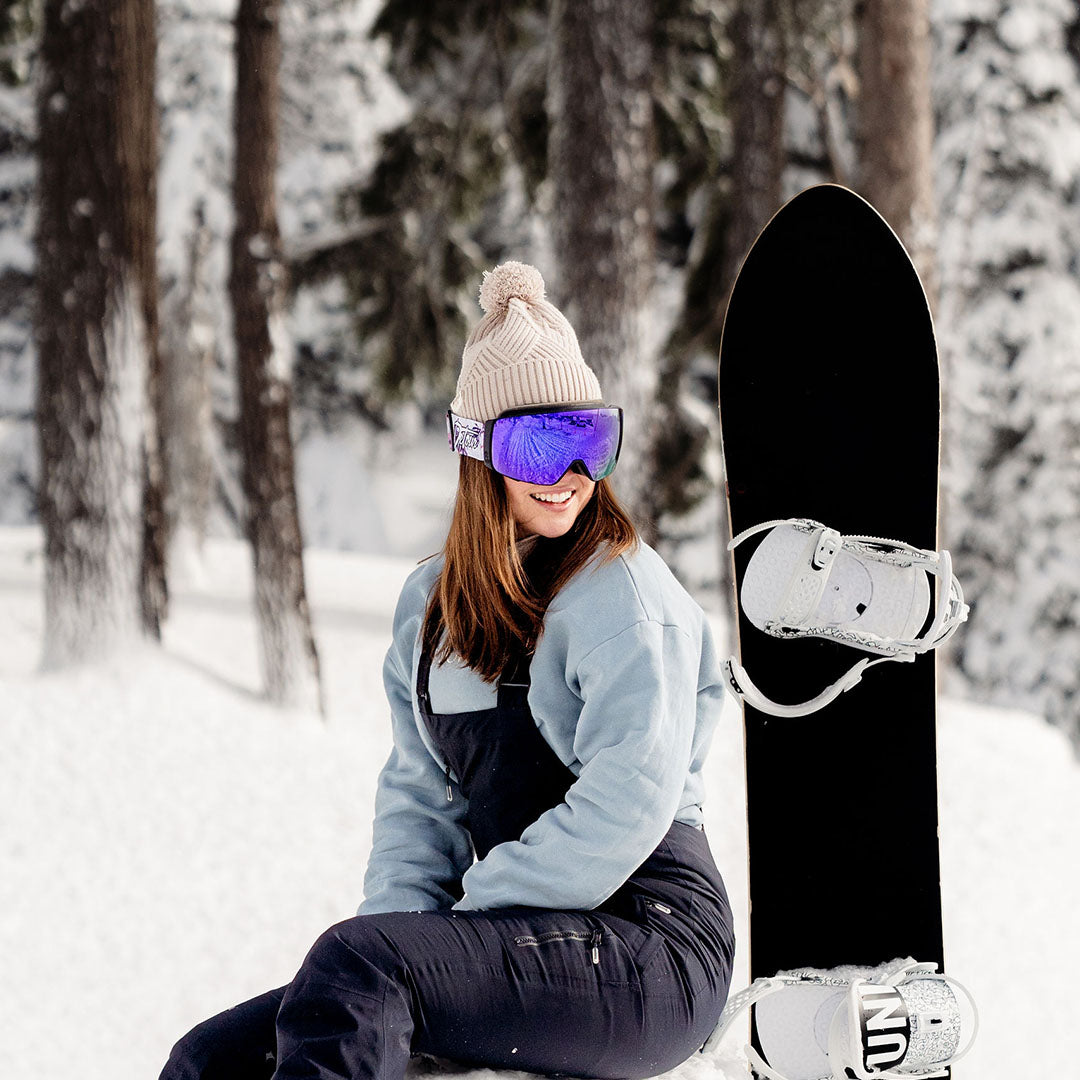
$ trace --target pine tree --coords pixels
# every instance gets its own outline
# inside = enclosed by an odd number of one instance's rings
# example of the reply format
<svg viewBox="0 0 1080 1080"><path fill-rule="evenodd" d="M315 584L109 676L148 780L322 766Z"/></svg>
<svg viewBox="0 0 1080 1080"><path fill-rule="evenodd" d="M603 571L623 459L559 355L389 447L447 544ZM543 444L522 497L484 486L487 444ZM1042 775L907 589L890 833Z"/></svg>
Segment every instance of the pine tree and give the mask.
<svg viewBox="0 0 1080 1080"><path fill-rule="evenodd" d="M410 397L439 422L451 396L468 325L477 318L476 292L481 273L506 253L529 260L543 243L535 234L539 220L530 203L546 169L546 116L543 106L546 66L544 3L534 0L492 4L488 0L438 1L419 9L409 0L386 0L372 27L372 36L389 45L390 72L413 106L403 121L380 137L377 163L367 179L344 196L342 234L323 245L307 245L293 262L295 280L303 285L340 274L346 282L357 315L355 325L360 362L373 374L362 407L377 417L387 402Z"/></svg>
<svg viewBox="0 0 1080 1080"><path fill-rule="evenodd" d="M432 403L433 416L451 395L466 327L476 316L476 289L481 271L505 256L535 261L545 273L553 297L561 292L550 233L560 209L553 197L550 159L548 77L551 49L547 5L539 0L438 2L420 11L407 0L386 0L372 32L390 45L391 72L414 106L409 118L382 138L378 163L368 182L344 202L352 233L339 246L310 251L297 266L301 279L345 272L358 310L358 345L385 395L410 395ZM699 221L687 204L715 185L719 150L725 136L721 109L722 21L708 0L664 0L652 5L650 48L654 63L647 89L661 176L654 204L659 230L659 259L666 265L682 267ZM653 346L670 329L670 317L652 329Z"/></svg>
<svg viewBox="0 0 1080 1080"><path fill-rule="evenodd" d="M276 214L275 171L277 160L278 75L280 68L280 0L240 0L236 21L237 82L234 115L235 154L234 179L235 228L232 235L229 292L233 310L240 397L240 422L247 529L254 557L256 610L266 695L277 704L322 704L318 659L305 590L302 540L296 495L290 421L292 351L284 325L286 278Z"/></svg>
<svg viewBox="0 0 1080 1080"><path fill-rule="evenodd" d="M96 1L74 7L57 0L45 3L37 108L39 179L36 336L38 360L38 413L42 475L39 495L46 555L44 663L50 666L102 655L142 629L156 635L165 602L161 474L157 458L155 213L156 113L154 98L154 18L150 0Z"/></svg>
<svg viewBox="0 0 1080 1080"><path fill-rule="evenodd" d="M1080 244L1076 194L1080 184L1080 103L1075 8L1059 0L1035 0L1022 6L1001 1L945 15L938 26L935 81L938 88L939 132L935 153L939 171L942 296L937 324L942 354L950 373L946 405L947 455L944 475L949 543L973 613L949 650L971 688L982 699L1036 710L1080 735L1080 470L1080 369L1075 344L1080 336L1080 277L1075 256Z"/></svg>

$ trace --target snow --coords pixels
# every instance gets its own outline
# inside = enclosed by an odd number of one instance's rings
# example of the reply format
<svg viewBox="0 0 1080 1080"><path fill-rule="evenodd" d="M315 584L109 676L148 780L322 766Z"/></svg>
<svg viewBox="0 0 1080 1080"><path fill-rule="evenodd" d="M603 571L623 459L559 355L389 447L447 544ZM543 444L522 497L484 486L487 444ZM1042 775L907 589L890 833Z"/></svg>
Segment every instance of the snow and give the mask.
<svg viewBox="0 0 1080 1080"><path fill-rule="evenodd" d="M309 546L421 558L438 551L448 528L459 459L447 451L446 435L424 430L418 410L404 406L395 417L394 431L376 436L364 422L348 417L335 422L331 431L313 427L296 444L297 485L304 539Z"/></svg>
<svg viewBox="0 0 1080 1080"><path fill-rule="evenodd" d="M41 535L33 527L0 528L0 862L1 1015L6 1022L4 1080L70 1080L73 1060L83 1080L155 1077L174 1041L196 1021L289 979L323 928L352 913L361 896L376 775L390 744L380 671L398 591L413 559L308 549L307 578L329 705L325 723L312 712L274 710L261 701L248 549L236 540L208 540L199 576L177 582L162 648L142 646L108 663L45 674L36 671L42 626ZM1033 716L946 700L942 703L939 735L943 893L949 970L975 993L984 1020L978 1043L956 1076L992 1080L1034 1075L1071 1076L1072 977L1080 967L1080 935L1074 910L1079 874L1080 768L1061 734ZM741 947L734 988L746 985L746 888L741 729L737 709L728 701L708 761L707 827L734 904ZM732 1034L716 1056L697 1056L674 1071L679 1080L745 1080L739 1037ZM435 530L440 477L428 477L427 508L410 511ZM842 800L855 794L823 776L821 796ZM881 793L902 813L904 792ZM887 883L838 883L872 892ZM410 492L424 491L423 474L415 474Z"/></svg>

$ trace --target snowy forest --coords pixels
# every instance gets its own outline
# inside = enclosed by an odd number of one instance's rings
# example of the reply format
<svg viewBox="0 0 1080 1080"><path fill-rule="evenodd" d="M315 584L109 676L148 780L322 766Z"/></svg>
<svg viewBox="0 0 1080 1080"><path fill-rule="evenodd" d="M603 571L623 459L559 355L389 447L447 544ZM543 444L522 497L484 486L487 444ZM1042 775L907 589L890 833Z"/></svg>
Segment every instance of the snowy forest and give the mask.
<svg viewBox="0 0 1080 1080"><path fill-rule="evenodd" d="M402 582L443 541L458 468L443 429L483 271L508 258L536 264L631 432L614 484L641 529L704 608L722 657L734 648L716 367L726 301L743 256L773 212L809 184L840 181L871 201L895 228L916 263L934 313L944 390L940 545L951 551L972 615L939 657L938 757L942 902L948 970L974 992L983 1024L960 1080L1073 1075L1072 1031L1080 936L1080 357L1080 5L1067 0L0 0L0 942L4 1080L105 1080L157 1076L175 1039L207 1016L292 979L312 942L362 900L378 772L392 745L381 672ZM749 899L743 715L729 694L704 767L704 821L736 918L735 992L749 982ZM838 808L883 795L903 813L915 793L864 777L826 775L779 799L827 799ZM749 1066L735 1038L672 1069L668 1080L744 1080ZM525 1075L419 1062L407 1080L521 1080ZM887 486L906 449L853 439L842 450L875 455ZM878 365L868 342L871 402L905 373ZM871 901L888 877L855 884Z"/></svg>
<svg viewBox="0 0 1080 1080"><path fill-rule="evenodd" d="M46 572L42 663L47 669L109 654L134 636L157 639L169 614L170 575L212 536L245 536L252 546L266 693L271 700L319 702L318 647L307 610L303 546L422 556L438 545L430 532L408 534L369 493L406 447L439 438L482 270L507 257L538 264L612 400L644 419L616 480L642 529L709 609L728 608L715 366L726 298L744 251L781 202L812 182L838 180L865 195L893 224L917 264L937 319L944 401L942 545L950 548L973 612L944 662L949 693L1031 711L1080 734L1080 277L1080 14L1069 0L658 0L654 3L400 0L2 0L0 22L0 525L41 524ZM901 463L904 447L861 447ZM875 371L882 390L904 371Z"/></svg>

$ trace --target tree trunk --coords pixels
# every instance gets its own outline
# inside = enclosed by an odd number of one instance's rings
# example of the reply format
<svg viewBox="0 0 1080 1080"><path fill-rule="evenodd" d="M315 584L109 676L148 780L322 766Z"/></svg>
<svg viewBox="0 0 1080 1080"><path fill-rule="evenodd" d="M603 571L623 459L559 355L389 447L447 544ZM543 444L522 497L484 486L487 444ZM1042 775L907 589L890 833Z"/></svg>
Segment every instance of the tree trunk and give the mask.
<svg viewBox="0 0 1080 1080"><path fill-rule="evenodd" d="M741 263L756 237L780 205L785 158L783 141L786 51L777 0L739 0L728 28L733 48L733 140L731 170L731 216L725 247L725 297L729 294Z"/></svg>
<svg viewBox="0 0 1080 1080"><path fill-rule="evenodd" d="M657 380L655 357L659 344L648 320L655 241L652 171L655 155L651 101L652 6L627 0L555 0L551 8L551 60L549 80L552 115L549 161L554 193L553 226L561 307L577 333L585 359L597 373L608 402L624 407L626 430L619 468L614 477L616 489L648 540L655 538L655 522L649 495L653 471L650 458Z"/></svg>
<svg viewBox="0 0 1080 1080"><path fill-rule="evenodd" d="M932 169L933 117L930 80L929 0L864 0L858 15L859 82L859 142L862 191L896 231L911 256L933 307L937 304L936 244L937 232Z"/></svg>
<svg viewBox="0 0 1080 1080"><path fill-rule="evenodd" d="M733 141L731 167L731 215L725 242L721 310L716 313L720 325L743 259L760 232L780 206L785 155L783 136L785 113L786 61L785 37L779 9L780 0L738 0L728 29L733 48ZM720 595L731 595L733 567L727 544L732 535L725 505L720 513Z"/></svg>
<svg viewBox="0 0 1080 1080"><path fill-rule="evenodd" d="M276 704L322 705L319 666L306 597L290 423L291 385L291 350L284 326L286 279L276 215L275 176L277 157L278 75L280 64L280 0L240 0L236 21L237 80L234 116L235 154L234 191L235 224L232 238L229 289L233 312L240 399L240 427L248 535L253 549L257 617L266 694Z"/></svg>
<svg viewBox="0 0 1080 1080"><path fill-rule="evenodd" d="M36 339L38 358L38 418L41 461L40 512L46 538L44 665L53 666L105 655L142 629L156 637L166 603L161 480L154 406L157 390L156 182L155 27L152 0L92 0L74 7L63 0L46 0L37 104L39 172Z"/></svg>

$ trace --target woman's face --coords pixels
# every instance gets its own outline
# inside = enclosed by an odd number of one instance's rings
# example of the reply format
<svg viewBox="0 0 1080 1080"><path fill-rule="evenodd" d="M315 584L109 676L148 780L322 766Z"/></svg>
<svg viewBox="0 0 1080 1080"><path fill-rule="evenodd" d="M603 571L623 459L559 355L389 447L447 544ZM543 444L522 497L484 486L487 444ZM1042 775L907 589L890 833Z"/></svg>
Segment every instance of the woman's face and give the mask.
<svg viewBox="0 0 1080 1080"><path fill-rule="evenodd" d="M592 497L596 484L588 476L569 469L557 482L551 485L536 485L503 477L512 514L517 524L520 536L535 535L551 538L561 537L571 528L579 513Z"/></svg>

